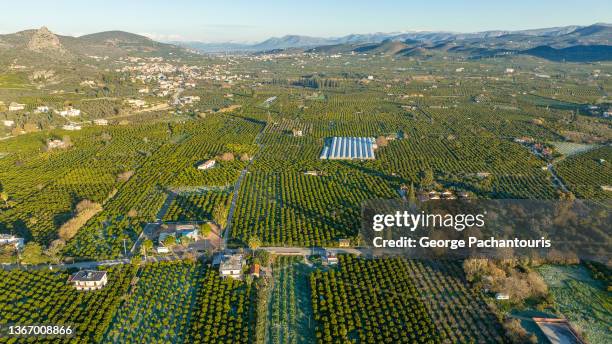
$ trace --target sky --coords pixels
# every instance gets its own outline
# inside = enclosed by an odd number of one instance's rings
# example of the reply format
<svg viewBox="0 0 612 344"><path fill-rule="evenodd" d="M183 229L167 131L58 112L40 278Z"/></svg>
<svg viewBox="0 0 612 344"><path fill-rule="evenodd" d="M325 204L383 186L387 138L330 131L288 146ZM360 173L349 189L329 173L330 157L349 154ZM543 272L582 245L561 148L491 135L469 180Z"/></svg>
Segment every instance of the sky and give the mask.
<svg viewBox="0 0 612 344"><path fill-rule="evenodd" d="M417 1L411 0L350 0L292 0L165 0L106 0L102 1L72 0L5 0L1 10L4 14L0 23L0 33L8 33L45 26L55 33L75 36L109 30L121 30L145 35L161 41L246 42L257 42L268 38L292 34L325 37L335 37L353 33L420 31L439 31L470 32L490 30L512 30L572 25L587 25L599 22L612 23L612 0L587 0L577 1L555 0L470 0Z"/></svg>

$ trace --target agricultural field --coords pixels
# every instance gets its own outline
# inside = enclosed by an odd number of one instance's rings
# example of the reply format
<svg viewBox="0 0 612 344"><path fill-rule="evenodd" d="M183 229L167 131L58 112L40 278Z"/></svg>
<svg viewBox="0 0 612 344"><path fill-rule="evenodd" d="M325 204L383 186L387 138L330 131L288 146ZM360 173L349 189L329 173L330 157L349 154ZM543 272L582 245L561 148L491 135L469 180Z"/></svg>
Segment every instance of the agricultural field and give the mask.
<svg viewBox="0 0 612 344"><path fill-rule="evenodd" d="M186 341L190 343L249 343L253 341L254 335L255 313L256 302L253 289L250 284L230 278L222 279L217 270L208 270L196 280L198 287L196 298L196 304L191 315L191 319Z"/></svg>
<svg viewBox="0 0 612 344"><path fill-rule="evenodd" d="M304 263L304 259L299 257L278 256L273 265L274 277L270 299L268 305L268 313L265 342L270 344L285 343L310 343L314 342L315 325L312 310L309 276L313 270Z"/></svg>
<svg viewBox="0 0 612 344"><path fill-rule="evenodd" d="M608 146L604 146L587 152L569 157L556 165L555 169L557 170L560 177L576 195L578 198L603 200L610 199L611 191L603 188L612 184L612 147Z"/></svg>
<svg viewBox="0 0 612 344"><path fill-rule="evenodd" d="M39 271L8 271L0 270L0 315L0 325L10 324L71 325L75 336L71 338L53 338L43 339L32 337L7 339L7 343L28 342L42 342L99 343L112 320L122 301L127 295L130 283L135 275L135 269L130 265L122 265L108 268L109 282L106 287L98 291L86 292L78 291L66 282L70 276L65 272Z"/></svg>
<svg viewBox="0 0 612 344"><path fill-rule="evenodd" d="M588 270L583 266L564 266L546 265L539 268L538 270L548 285L555 301L555 306L561 314L569 320L571 324L579 329L589 343L608 343L612 340L612 336L609 330L609 325L612 321L612 315L611 306L612 298L609 291L604 283L593 279Z"/></svg>
<svg viewBox="0 0 612 344"><path fill-rule="evenodd" d="M203 271L202 267L194 263L183 261L152 263L141 268L137 275L137 281L116 313L104 338L103 342L114 343L137 343L148 342L173 343L184 342L187 331L190 326L191 316L191 311L195 304L196 291L198 287L197 282Z"/></svg>
<svg viewBox="0 0 612 344"><path fill-rule="evenodd" d="M316 340L321 343L343 341L370 342L374 343L391 341L396 342L449 343L459 342L498 343L506 341L500 325L481 297L468 290L465 282L460 277L460 267L454 264L434 266L415 261L407 261L399 258L371 260L362 259L349 256L341 256L338 270L331 270L326 272L316 271L311 276L313 307L317 323Z"/></svg>

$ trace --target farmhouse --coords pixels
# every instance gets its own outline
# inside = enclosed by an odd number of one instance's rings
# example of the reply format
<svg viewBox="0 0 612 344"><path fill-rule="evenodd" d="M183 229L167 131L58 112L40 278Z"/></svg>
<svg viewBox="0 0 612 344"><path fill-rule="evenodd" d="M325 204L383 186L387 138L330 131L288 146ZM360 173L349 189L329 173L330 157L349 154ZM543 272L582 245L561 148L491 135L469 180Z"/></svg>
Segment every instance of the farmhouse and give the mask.
<svg viewBox="0 0 612 344"><path fill-rule="evenodd" d="M94 122L95 125L104 126L108 125L108 120L104 119L95 119Z"/></svg>
<svg viewBox="0 0 612 344"><path fill-rule="evenodd" d="M222 255L221 261L219 269L221 277L229 277L237 279L241 278L242 271L244 264L244 260L242 254L235 254L231 255Z"/></svg>
<svg viewBox="0 0 612 344"><path fill-rule="evenodd" d="M65 142L62 140L57 139L53 139L48 141L47 144L48 149L64 148L67 146Z"/></svg>
<svg viewBox="0 0 612 344"><path fill-rule="evenodd" d="M348 239L339 239L338 241L339 247L350 247L350 240Z"/></svg>
<svg viewBox="0 0 612 344"><path fill-rule="evenodd" d="M59 112L59 115L63 117L75 117L80 115L80 111L79 109L69 108L70 109L63 110Z"/></svg>
<svg viewBox="0 0 612 344"><path fill-rule="evenodd" d="M323 257L323 264L326 265L337 265L338 263L338 258L336 254L330 251L326 251L324 256Z"/></svg>
<svg viewBox="0 0 612 344"><path fill-rule="evenodd" d="M18 250L22 248L24 244L24 239L13 235L5 234L0 234L0 246L9 245L14 245L17 250L18 248Z"/></svg>
<svg viewBox="0 0 612 344"><path fill-rule="evenodd" d="M265 105L269 105L274 102L277 98L277 96L273 96L268 98L264 101Z"/></svg>
<svg viewBox="0 0 612 344"><path fill-rule="evenodd" d="M107 271L83 270L78 272L70 277L69 282L73 284L77 290L98 290L104 287L107 283Z"/></svg>
<svg viewBox="0 0 612 344"><path fill-rule="evenodd" d="M3 120L3 122L4 126L9 127L16 125L14 124L16 123L12 120Z"/></svg>
<svg viewBox="0 0 612 344"><path fill-rule="evenodd" d="M375 138L371 137L335 137L327 139L325 145L320 155L320 159L324 160L328 159L333 160L375 159L374 151L377 147L375 142Z"/></svg>
<svg viewBox="0 0 612 344"><path fill-rule="evenodd" d="M168 247L162 246L158 246L156 249L156 251L158 254L169 253L169 251Z"/></svg>
<svg viewBox="0 0 612 344"><path fill-rule="evenodd" d="M495 298L497 300L509 300L510 298L510 296L508 294L504 293L496 293Z"/></svg>
<svg viewBox="0 0 612 344"><path fill-rule="evenodd" d="M74 123L70 123L62 126L62 129L66 130L73 131L81 130L83 128L79 125Z"/></svg>
<svg viewBox="0 0 612 344"><path fill-rule="evenodd" d="M15 103L17 102L11 102L9 105L8 110L11 111L17 111L24 110L25 108L25 104Z"/></svg>
<svg viewBox="0 0 612 344"><path fill-rule="evenodd" d="M212 159L210 160L208 160L203 163L199 165L198 165L197 169L200 170L206 170L211 168L215 166L216 165L216 161Z"/></svg>
<svg viewBox="0 0 612 344"><path fill-rule="evenodd" d="M129 105L135 108L143 107L146 105L146 101L138 99L128 99L127 102Z"/></svg>
<svg viewBox="0 0 612 344"><path fill-rule="evenodd" d="M303 131L300 129L293 129L292 132L293 136L296 137L302 137L303 135Z"/></svg>
<svg viewBox="0 0 612 344"><path fill-rule="evenodd" d="M49 108L48 106L38 106L35 111L39 113L48 113L50 109Z"/></svg>

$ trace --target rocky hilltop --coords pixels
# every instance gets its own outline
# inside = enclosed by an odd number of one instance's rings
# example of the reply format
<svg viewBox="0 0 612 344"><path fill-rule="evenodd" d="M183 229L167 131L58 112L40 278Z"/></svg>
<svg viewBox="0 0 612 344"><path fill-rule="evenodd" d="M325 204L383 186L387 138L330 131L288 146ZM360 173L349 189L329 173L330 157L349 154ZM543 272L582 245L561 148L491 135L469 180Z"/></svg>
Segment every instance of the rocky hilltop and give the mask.
<svg viewBox="0 0 612 344"><path fill-rule="evenodd" d="M56 52L65 53L66 51L60 42L59 38L49 30L45 27L41 27L40 29L36 30L29 41L27 45L28 50L36 52L47 52L51 51Z"/></svg>

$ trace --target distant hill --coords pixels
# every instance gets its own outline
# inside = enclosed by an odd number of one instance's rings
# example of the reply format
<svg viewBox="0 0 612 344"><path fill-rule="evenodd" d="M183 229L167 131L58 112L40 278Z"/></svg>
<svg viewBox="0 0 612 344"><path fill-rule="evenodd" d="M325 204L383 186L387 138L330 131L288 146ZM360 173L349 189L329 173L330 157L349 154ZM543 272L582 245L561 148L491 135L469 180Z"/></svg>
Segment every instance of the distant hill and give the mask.
<svg viewBox="0 0 612 344"><path fill-rule="evenodd" d="M520 52L522 53L554 61L581 62L606 61L612 60L612 46L608 45L589 45L583 46L574 46L560 49L556 49L548 46L542 46Z"/></svg>
<svg viewBox="0 0 612 344"><path fill-rule="evenodd" d="M107 56L116 57L131 54L153 54L157 56L180 54L186 54L186 49L174 45L156 42L146 37L121 31L110 31L76 37L56 35L46 28L46 26L36 30L26 30L11 34L0 35L0 60L12 60L17 58L26 63L47 63L55 61L72 61L84 56Z"/></svg>

